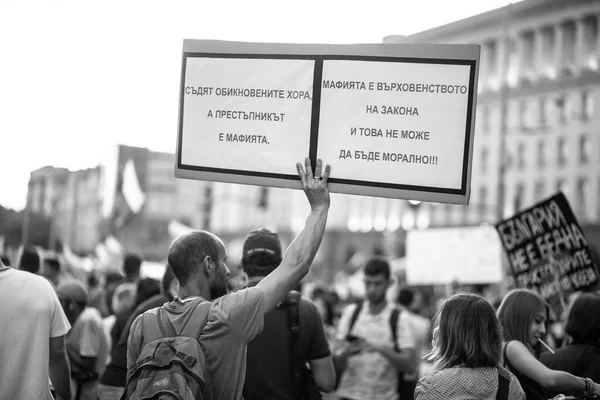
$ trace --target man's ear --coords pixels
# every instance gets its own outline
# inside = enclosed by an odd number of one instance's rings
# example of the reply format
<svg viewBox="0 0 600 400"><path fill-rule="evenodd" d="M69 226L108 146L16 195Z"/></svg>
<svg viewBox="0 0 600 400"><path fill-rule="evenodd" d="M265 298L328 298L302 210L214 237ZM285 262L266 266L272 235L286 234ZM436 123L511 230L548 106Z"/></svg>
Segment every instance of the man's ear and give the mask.
<svg viewBox="0 0 600 400"><path fill-rule="evenodd" d="M204 258L203 263L203 268L206 275L209 275L212 268L212 258L208 255Z"/></svg>

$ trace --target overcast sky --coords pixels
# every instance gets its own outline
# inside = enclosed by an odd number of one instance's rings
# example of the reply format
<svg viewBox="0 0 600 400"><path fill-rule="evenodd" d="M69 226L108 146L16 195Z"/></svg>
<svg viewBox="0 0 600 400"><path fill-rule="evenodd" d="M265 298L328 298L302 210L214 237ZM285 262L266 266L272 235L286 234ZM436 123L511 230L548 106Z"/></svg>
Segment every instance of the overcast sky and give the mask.
<svg viewBox="0 0 600 400"><path fill-rule="evenodd" d="M24 206L30 172L46 165L76 169L90 168L98 165L109 149L120 143L169 152L175 152L182 42L183 38L288 43L380 43L386 35L407 35L503 6L509 0L387 0L351 1L306 0L299 2L278 0L182 1L103 1L1 0L0 6L0 205L21 210Z"/></svg>

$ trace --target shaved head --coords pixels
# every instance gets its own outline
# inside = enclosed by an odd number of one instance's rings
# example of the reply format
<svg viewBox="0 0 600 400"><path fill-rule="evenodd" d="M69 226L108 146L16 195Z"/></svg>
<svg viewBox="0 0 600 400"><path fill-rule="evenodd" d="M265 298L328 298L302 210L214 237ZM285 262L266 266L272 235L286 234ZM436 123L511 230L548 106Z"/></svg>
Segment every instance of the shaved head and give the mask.
<svg viewBox="0 0 600 400"><path fill-rule="evenodd" d="M219 248L224 245L221 240L215 235L209 232L203 231L194 231L182 235L173 242L168 253L168 263L171 268L173 273L181 285L185 285L190 278L201 271L200 266L206 257L209 256L216 261L219 259Z"/></svg>

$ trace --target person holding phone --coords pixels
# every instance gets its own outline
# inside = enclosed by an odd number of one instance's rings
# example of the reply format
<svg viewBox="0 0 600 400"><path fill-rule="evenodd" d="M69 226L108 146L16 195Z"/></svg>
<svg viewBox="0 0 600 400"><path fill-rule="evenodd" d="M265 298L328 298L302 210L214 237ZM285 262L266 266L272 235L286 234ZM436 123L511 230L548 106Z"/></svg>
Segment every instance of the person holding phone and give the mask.
<svg viewBox="0 0 600 400"><path fill-rule="evenodd" d="M340 376L336 396L342 399L372 399L395 400L399 398L412 398L412 394L408 396L401 396L400 392L403 388L401 384L402 372L413 373L417 366L414 337L408 323L406 313L399 311L395 304L386 300L386 291L392 284L389 262L382 258L371 258L364 267L364 279L366 298L364 302L349 305L343 312L338 325L334 355L337 371Z"/></svg>

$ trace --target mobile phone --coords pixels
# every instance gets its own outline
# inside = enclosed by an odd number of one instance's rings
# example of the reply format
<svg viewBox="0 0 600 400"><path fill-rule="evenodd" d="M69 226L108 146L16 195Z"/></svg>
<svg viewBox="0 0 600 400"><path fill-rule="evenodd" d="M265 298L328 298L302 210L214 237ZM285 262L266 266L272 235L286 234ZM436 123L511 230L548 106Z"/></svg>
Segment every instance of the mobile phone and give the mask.
<svg viewBox="0 0 600 400"><path fill-rule="evenodd" d="M346 336L345 340L349 342L357 342L363 340L361 337L349 334L349 335Z"/></svg>

